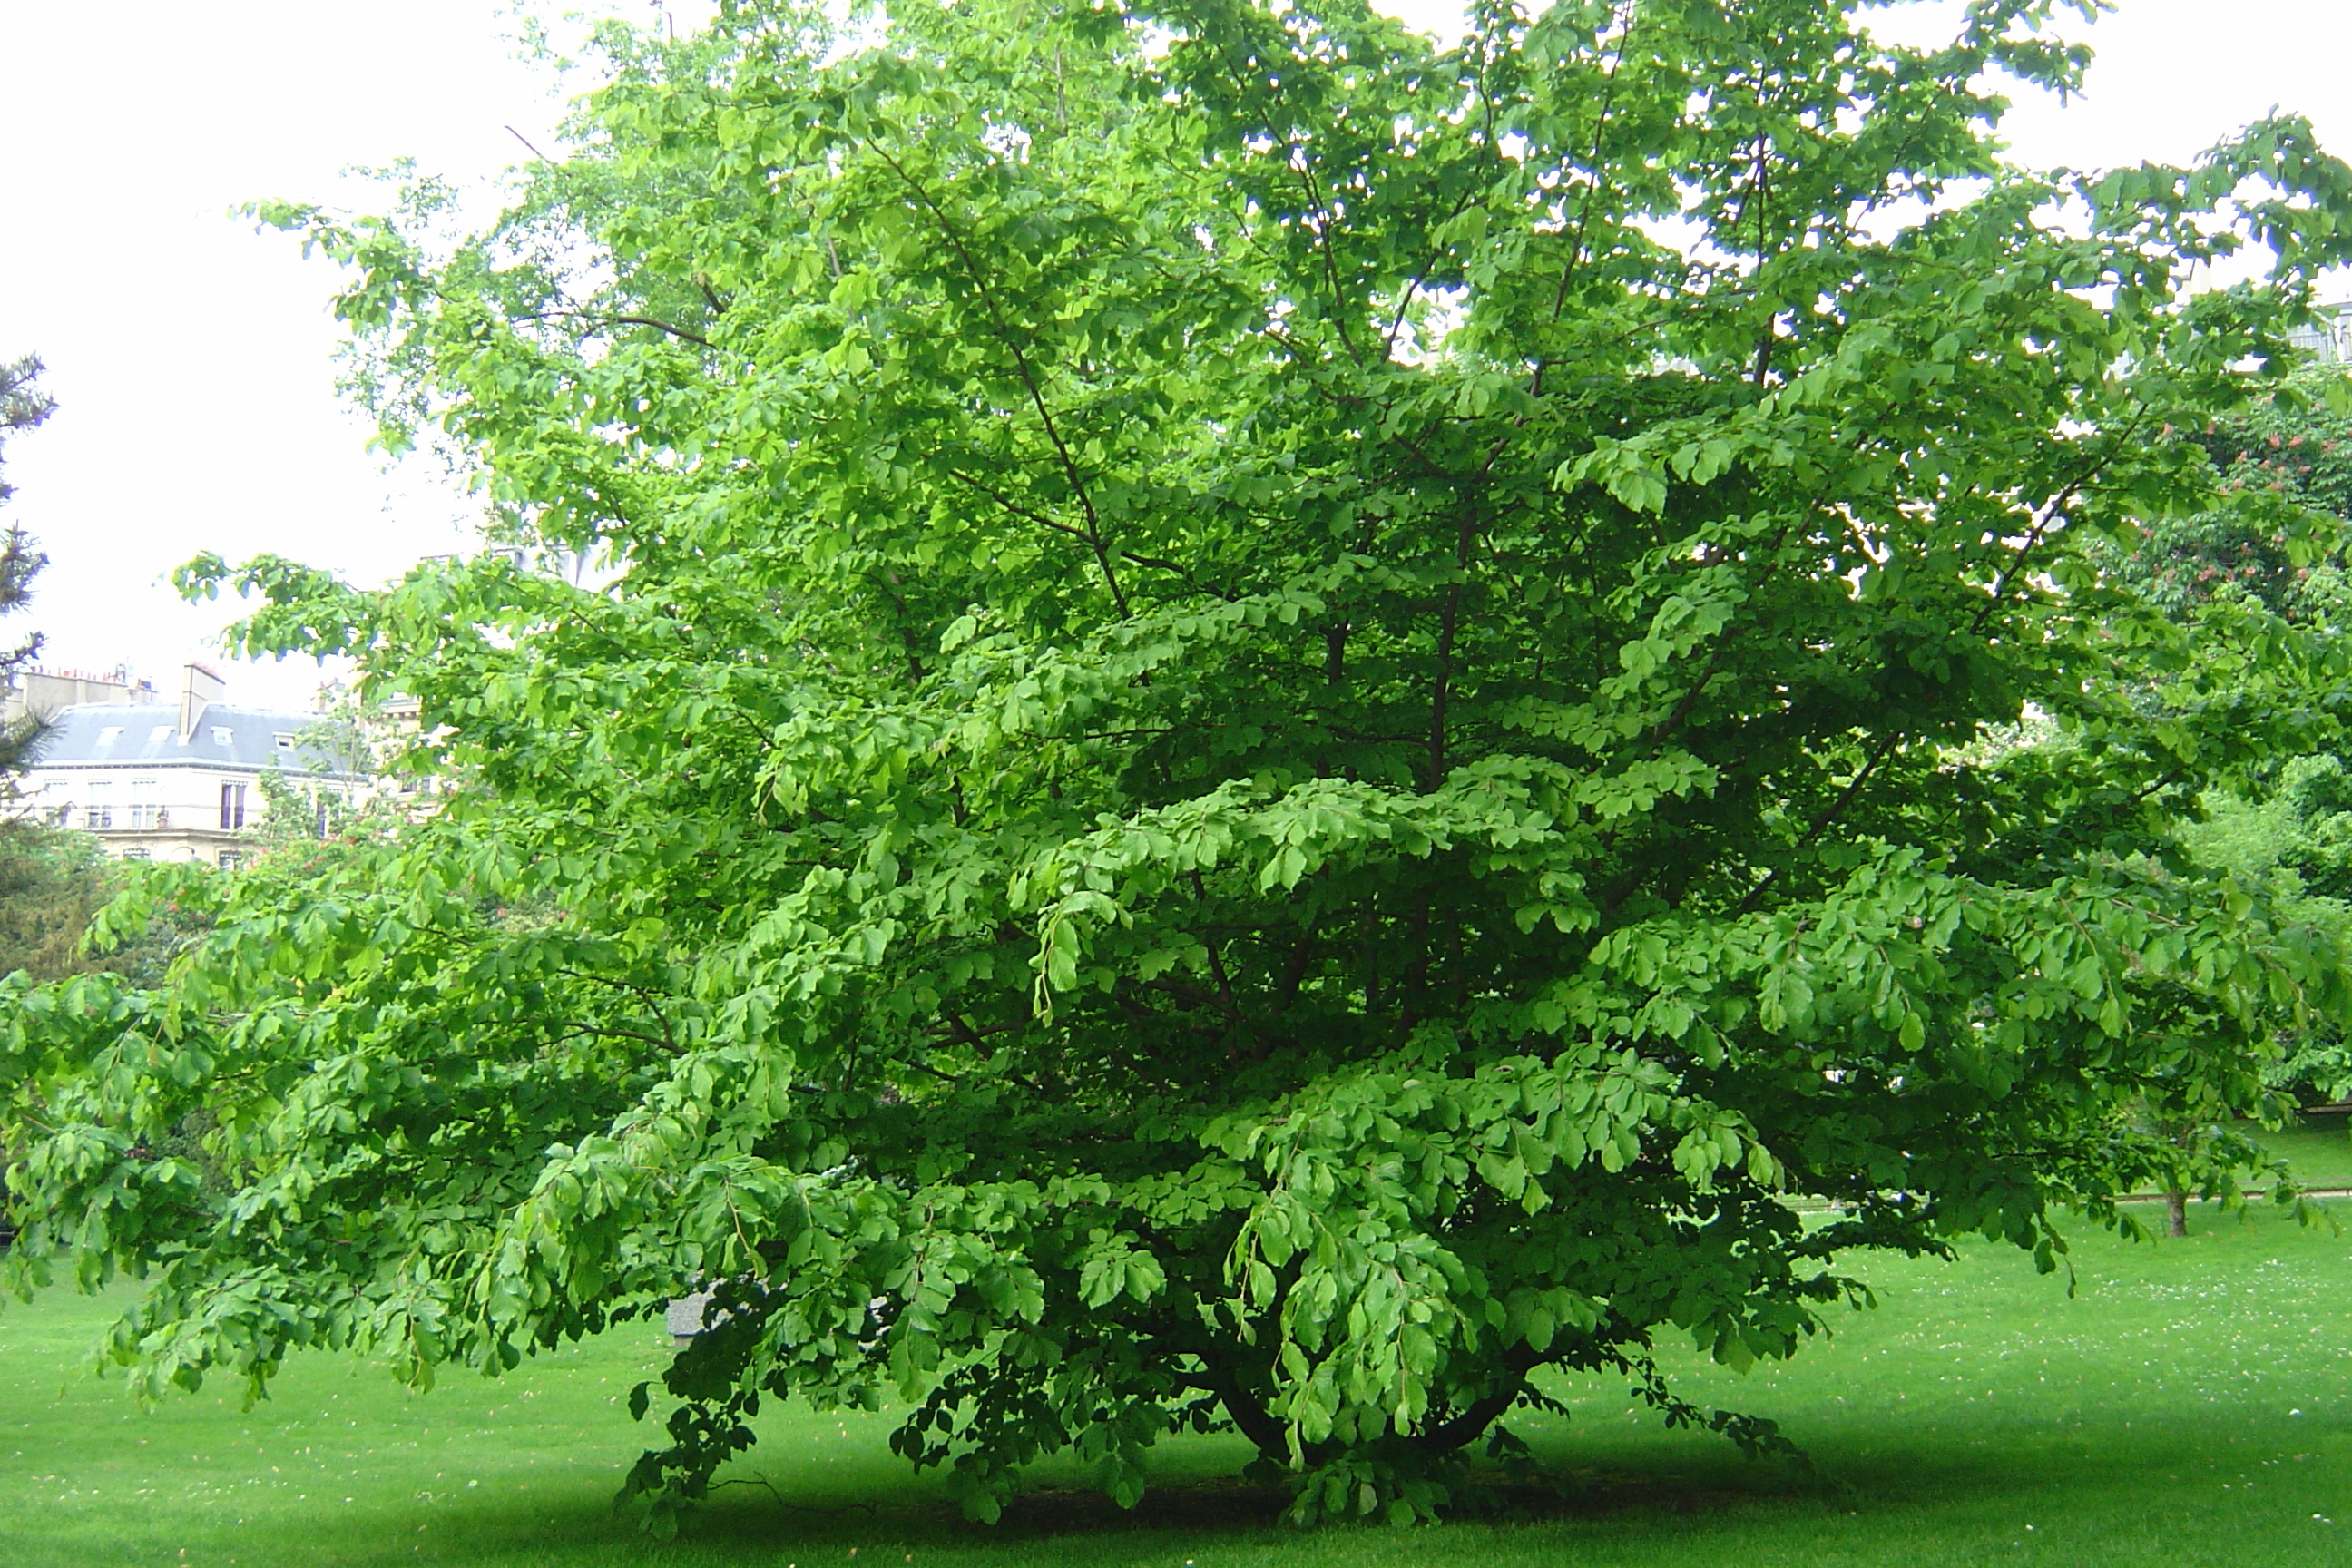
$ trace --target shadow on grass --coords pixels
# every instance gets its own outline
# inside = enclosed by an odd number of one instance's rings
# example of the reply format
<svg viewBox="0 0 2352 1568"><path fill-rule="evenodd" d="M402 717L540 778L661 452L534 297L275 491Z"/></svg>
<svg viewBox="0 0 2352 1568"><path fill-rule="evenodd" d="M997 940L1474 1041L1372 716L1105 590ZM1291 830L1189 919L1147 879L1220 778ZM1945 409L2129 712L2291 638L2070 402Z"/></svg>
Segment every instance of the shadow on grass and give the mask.
<svg viewBox="0 0 2352 1568"><path fill-rule="evenodd" d="M1690 1476L1601 1471L1588 1468L1536 1479L1482 1478L1472 1496L1441 1511L1449 1522L1522 1523L1565 1518L1597 1519L1635 1514L1704 1515L1768 1500L1802 1500L1830 1492L1820 1481L1793 1477L1784 1490L1737 1490L1707 1484ZM1019 1496L994 1527L972 1527L1019 1540L1126 1530L1200 1531L1243 1531L1262 1532L1289 1529L1283 1516L1294 1495L1283 1487L1213 1480L1153 1489L1132 1509L1123 1510L1099 1493L1074 1488L1043 1487Z"/></svg>
<svg viewBox="0 0 2352 1568"><path fill-rule="evenodd" d="M2285 1424L2244 1420L2242 1411L2225 1432L2194 1421L2088 1424L2063 1430L2031 1419L2003 1420L1961 1436L1947 1423L1859 1423L1843 1427L1811 1471L1779 1461L1750 1461L1693 1435L1612 1435L1600 1463L1556 1464L1529 1479L1485 1474L1477 1499L1444 1511L1447 1523L1517 1525L1582 1521L1628 1528L1671 1521L1677 1533L1776 1515L1897 1516L1927 1509L2008 1511L2067 1492L2082 1506L2131 1508L2169 1482L2330 1437L2352 1424L2338 1419ZM1299 1536L1281 1517L1291 1498L1285 1489L1205 1477L1154 1487L1135 1508L1124 1510L1100 1493L1068 1484L1039 1484L1020 1494L995 1525L976 1524L910 1478L906 1487L867 1494L820 1511L747 1488L686 1521L680 1542L820 1547L884 1541L950 1545L1114 1540L1122 1537L1247 1542Z"/></svg>
<svg viewBox="0 0 2352 1568"><path fill-rule="evenodd" d="M1253 1541L1297 1538L1304 1533L1284 1520L1293 1494L1283 1487L1204 1478L1154 1487L1132 1508L1124 1509L1098 1491L1071 1485L1038 1484L1018 1494L993 1525L971 1521L950 1500L935 1495L863 1500L824 1507L782 1501L753 1487L731 1493L686 1519L679 1542L837 1548L875 1540L939 1545L1096 1541L1124 1537ZM1867 1505L1866 1493L1822 1475L1760 1464L1726 1477L1705 1466L1663 1464L1647 1468L1580 1468L1526 1477L1481 1476L1473 1497L1441 1512L1446 1523L1515 1525L1568 1520L1634 1521L1659 1517L1690 1521L1751 1510L1832 1502L1843 1509Z"/></svg>
<svg viewBox="0 0 2352 1568"><path fill-rule="evenodd" d="M1052 1542L1123 1557L1118 1542L1160 1553L1171 1539L1210 1545L1294 1541L1307 1535L1283 1520L1292 1494L1282 1487L1206 1478L1155 1487L1132 1509L1123 1509L1101 1493L1073 1485L1043 1484L1018 1494L993 1525L972 1522L926 1480L824 1506L787 1500L746 1477L685 1518L671 1551L728 1562L780 1552L839 1554L848 1547L1015 1548ZM1818 1500L1831 1491L1817 1480L1783 1475L1779 1485L1738 1489L1675 1470L1583 1469L1528 1480L1486 1477L1475 1501L1444 1511L1448 1523L1526 1524L1561 1520L1693 1519ZM456 1541L495 1562L519 1547L558 1555L566 1548L652 1545L633 1515L570 1497L551 1510L471 1502L449 1505L436 1519L441 1549ZM395 1555L357 1561L415 1561L404 1542Z"/></svg>
<svg viewBox="0 0 2352 1568"><path fill-rule="evenodd" d="M656 1563L664 1568L905 1568L905 1564L1163 1566L1192 1558L1219 1564L1512 1565L1560 1559L1634 1564L1735 1562L1755 1568L1790 1563L1940 1564L2007 1519L2040 1521L2045 1532L2071 1519L2081 1537L2127 1528L2196 1504L2166 1477L2207 1478L2218 1451L2238 1443L2228 1474L2281 1446L2277 1423L2238 1422L2233 1438L2205 1424L2134 1420L2057 1432L2022 1421L1957 1433L1950 1423L1862 1422L1844 1427L1813 1475L1748 1460L1688 1434L1612 1432L1585 1465L1561 1462L1582 1450L1561 1427L1545 1435L1556 1468L1534 1482L1491 1475L1485 1507L1452 1511L1437 1531L1343 1525L1304 1533L1281 1522L1285 1489L1198 1475L1155 1488L1130 1511L1058 1476L1025 1490L992 1527L964 1521L936 1480L877 1464L831 1476L768 1472L787 1484L781 1498L755 1484L730 1487L686 1520L675 1542L656 1544L586 1485L554 1488L531 1501L470 1492L412 1513L379 1509L345 1521L330 1552L291 1556L289 1539L244 1563L331 1563L341 1568L445 1563L483 1568L587 1568Z"/></svg>

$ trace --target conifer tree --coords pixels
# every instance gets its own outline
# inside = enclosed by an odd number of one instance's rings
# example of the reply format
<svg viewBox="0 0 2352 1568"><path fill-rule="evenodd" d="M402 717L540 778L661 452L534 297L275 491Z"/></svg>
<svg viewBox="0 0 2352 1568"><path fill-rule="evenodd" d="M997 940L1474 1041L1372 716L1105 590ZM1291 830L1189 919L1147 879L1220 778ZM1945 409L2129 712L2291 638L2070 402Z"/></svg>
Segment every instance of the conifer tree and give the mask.
<svg viewBox="0 0 2352 1568"><path fill-rule="evenodd" d="M45 366L37 356L28 355L0 364L0 456L5 456L5 437L40 425L53 410L54 403L37 385ZM47 561L22 528L12 526L0 534L0 617L20 611L30 598L30 583ZM39 732L39 721L29 716L0 730L0 789L24 766ZM0 687L5 686L37 656L41 639L37 633L11 648L0 647ZM15 494L0 466L0 506Z"/></svg>

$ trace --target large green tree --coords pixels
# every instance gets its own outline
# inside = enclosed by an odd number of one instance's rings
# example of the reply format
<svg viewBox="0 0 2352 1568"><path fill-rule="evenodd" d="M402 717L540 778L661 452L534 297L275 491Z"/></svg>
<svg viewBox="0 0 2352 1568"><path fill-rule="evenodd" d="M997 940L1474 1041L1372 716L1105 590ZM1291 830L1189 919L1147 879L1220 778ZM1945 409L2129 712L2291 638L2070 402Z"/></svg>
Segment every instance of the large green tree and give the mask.
<svg viewBox="0 0 2352 1568"><path fill-rule="evenodd" d="M2035 175L1997 156L1998 74L2063 91L2084 68L2033 0L1979 0L1945 47L1885 46L1842 0L1559 0L1538 16L1485 3L1443 50L1346 0L893 5L887 32L835 39L814 16L732 0L693 38L605 33L606 81L488 230L445 233L428 189L384 220L269 210L356 272L341 301L390 437L442 440L478 470L528 547L609 563L585 583L495 552L364 592L286 561L195 564L189 586L259 593L246 649L355 655L373 690L413 693L446 808L308 866L151 885L209 925L157 990L96 976L4 999L10 1074L40 1101L11 1131L25 1284L68 1241L85 1280L129 1266L150 1281L114 1343L146 1387L270 1374L298 1344L371 1346L421 1383L452 1361L496 1368L713 1281L722 1315L669 1370L667 1438L631 1477L662 1520L746 1442L762 1398L910 1405L895 1445L992 1517L1027 1461L1072 1449L1130 1500L1161 1435L1229 1425L1297 1484L1300 1517L1435 1507L1462 1453L1560 1369L1630 1370L1666 1414L1769 1442L1765 1426L1684 1405L1647 1359L1670 1332L1735 1365L1790 1353L1862 1285L1853 1259L1986 1232L2058 1267L2068 1205L2098 1220L2177 1156L2131 1115L2154 1098L2252 1115L2276 1017L2345 1005L2336 952L2179 848L2179 801L2336 735L2343 652L2253 603L2221 606L2190 637L2091 557L2147 518L2242 504L2190 436L2284 371L2317 271L2352 258L2352 174L2279 117L2187 168ZM2256 281L2190 296L2188 280L2250 241L2276 256ZM202 1109L214 1179L145 1141ZM2330 547L2329 519L2268 500L2299 555ZM2029 713L2064 729L2063 748L1978 744Z"/></svg>

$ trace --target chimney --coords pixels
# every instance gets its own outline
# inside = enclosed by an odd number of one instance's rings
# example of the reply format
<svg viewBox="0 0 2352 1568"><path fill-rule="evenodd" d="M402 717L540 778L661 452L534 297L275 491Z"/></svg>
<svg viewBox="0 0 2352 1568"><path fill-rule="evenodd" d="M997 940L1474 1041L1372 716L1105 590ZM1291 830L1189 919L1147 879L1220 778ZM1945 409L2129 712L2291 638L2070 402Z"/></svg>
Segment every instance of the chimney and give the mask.
<svg viewBox="0 0 2352 1568"><path fill-rule="evenodd" d="M219 697L225 689L225 681L217 673L201 663L191 661L185 664L180 701L179 739L184 745L189 741L205 709Z"/></svg>

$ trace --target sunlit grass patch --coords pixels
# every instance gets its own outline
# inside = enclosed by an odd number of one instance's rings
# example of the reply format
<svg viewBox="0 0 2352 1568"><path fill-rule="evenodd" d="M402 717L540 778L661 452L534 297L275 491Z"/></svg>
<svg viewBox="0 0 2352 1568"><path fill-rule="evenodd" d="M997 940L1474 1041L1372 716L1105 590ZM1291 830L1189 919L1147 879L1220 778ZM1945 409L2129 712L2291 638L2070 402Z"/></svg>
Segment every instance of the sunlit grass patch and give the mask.
<svg viewBox="0 0 2352 1568"><path fill-rule="evenodd" d="M2297 1125L2273 1131L2256 1130L2253 1134L2269 1151L2288 1160L2295 1179L2305 1186L2323 1188L2352 1187L2352 1134L2347 1134L2347 1118L2340 1113L2304 1118Z"/></svg>

